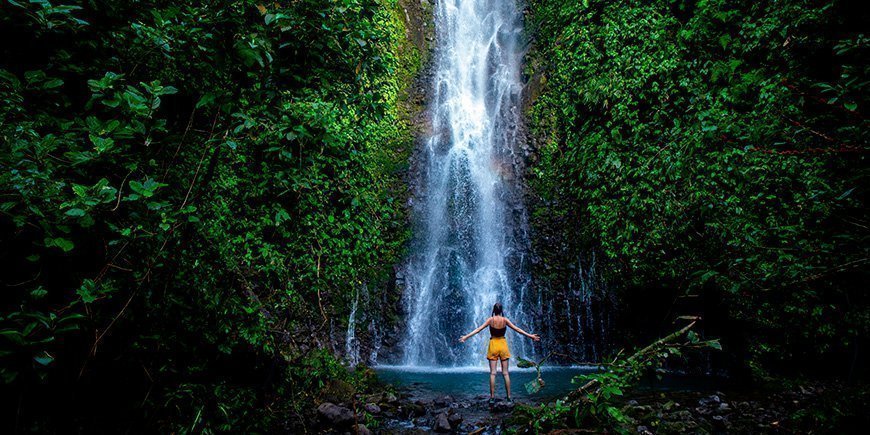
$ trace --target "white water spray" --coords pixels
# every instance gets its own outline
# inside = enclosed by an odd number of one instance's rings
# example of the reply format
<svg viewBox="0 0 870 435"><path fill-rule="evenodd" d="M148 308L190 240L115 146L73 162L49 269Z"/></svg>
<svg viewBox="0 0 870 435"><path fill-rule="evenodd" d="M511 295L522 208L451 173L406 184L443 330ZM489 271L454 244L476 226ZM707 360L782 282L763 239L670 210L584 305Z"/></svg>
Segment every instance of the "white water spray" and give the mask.
<svg viewBox="0 0 870 435"><path fill-rule="evenodd" d="M494 302L502 302L509 319L527 330L532 327L522 306L528 279L523 270L524 253L527 245L522 227L525 213L511 183L519 181L512 151L517 143L520 118L522 35L522 15L513 0L439 0L435 12L436 32L435 73L431 97L432 134L427 139L421 165L422 190L416 212L417 226L416 243L406 269L406 307L409 313L407 334L404 344L404 364L412 366L463 366L484 364L483 358L488 332L484 332L463 345L457 341L461 334L472 330L487 318ZM515 334L509 345L515 356L531 356L531 345Z"/></svg>

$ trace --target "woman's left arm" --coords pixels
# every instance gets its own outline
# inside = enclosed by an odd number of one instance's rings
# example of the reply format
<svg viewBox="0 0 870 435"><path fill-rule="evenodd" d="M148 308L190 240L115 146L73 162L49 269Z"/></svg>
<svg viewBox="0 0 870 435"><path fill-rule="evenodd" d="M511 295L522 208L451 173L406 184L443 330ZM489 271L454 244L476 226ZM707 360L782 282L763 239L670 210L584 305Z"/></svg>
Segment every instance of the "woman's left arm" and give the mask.
<svg viewBox="0 0 870 435"><path fill-rule="evenodd" d="M535 341L539 341L541 337L537 334L530 334L519 328L513 324L510 320L506 319L505 319L507 324L510 328L523 335L534 340Z"/></svg>

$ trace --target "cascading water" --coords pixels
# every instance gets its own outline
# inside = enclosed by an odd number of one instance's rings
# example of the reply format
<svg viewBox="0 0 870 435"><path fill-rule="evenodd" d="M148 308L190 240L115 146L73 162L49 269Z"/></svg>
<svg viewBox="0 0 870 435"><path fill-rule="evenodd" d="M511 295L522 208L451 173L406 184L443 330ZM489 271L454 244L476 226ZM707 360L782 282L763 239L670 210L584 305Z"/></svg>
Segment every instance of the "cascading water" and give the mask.
<svg viewBox="0 0 870 435"><path fill-rule="evenodd" d="M525 214L512 180L519 180L513 152L519 135L520 118L522 38L522 14L513 0L439 0L435 12L436 33L435 68L430 108L432 128L421 157L421 185L416 209L417 231L413 253L406 267L407 335L404 342L404 363L413 366L453 366L482 364L487 332L482 333L463 345L457 342L458 338L484 321L497 300L504 305L506 313L518 326L530 329L532 316L524 314L523 301L528 281L523 264L528 244L524 234ZM532 356L532 345L524 340L511 340L511 350L517 356Z"/></svg>
<svg viewBox="0 0 870 435"><path fill-rule="evenodd" d="M345 337L345 360L352 366L357 366L360 362L360 346L356 334L357 313L359 304L359 290L355 288L354 298L348 320L348 325Z"/></svg>

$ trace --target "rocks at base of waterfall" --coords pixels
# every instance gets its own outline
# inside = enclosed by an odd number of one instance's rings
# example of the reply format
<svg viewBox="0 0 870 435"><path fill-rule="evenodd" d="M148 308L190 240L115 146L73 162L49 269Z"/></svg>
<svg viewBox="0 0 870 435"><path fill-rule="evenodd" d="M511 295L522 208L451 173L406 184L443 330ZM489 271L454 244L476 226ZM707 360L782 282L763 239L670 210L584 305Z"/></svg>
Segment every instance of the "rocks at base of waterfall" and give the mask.
<svg viewBox="0 0 870 435"><path fill-rule="evenodd" d="M416 403L403 403L400 407L400 414L406 415L410 417L418 417L422 416L426 414L426 409L423 405Z"/></svg>
<svg viewBox="0 0 870 435"><path fill-rule="evenodd" d="M345 407L339 406L329 402L325 402L318 406L317 411L321 422L336 427L345 427L350 425L354 420L354 415L352 411Z"/></svg>
<svg viewBox="0 0 870 435"><path fill-rule="evenodd" d="M730 429L730 422L728 416L724 415L716 415L712 417L713 426L717 429L721 430L725 430Z"/></svg>
<svg viewBox="0 0 870 435"><path fill-rule="evenodd" d="M514 402L501 401L497 401L492 407L491 409L496 412L505 412L513 410L514 406L515 406Z"/></svg>
<svg viewBox="0 0 870 435"><path fill-rule="evenodd" d="M453 398L451 396L447 395L443 395L438 397L433 401L434 405L440 407L444 407L449 405L453 402Z"/></svg>
<svg viewBox="0 0 870 435"><path fill-rule="evenodd" d="M448 423L449 421L451 427L455 429L460 427L463 421L463 416L457 413L453 413L453 414L448 415Z"/></svg>
<svg viewBox="0 0 870 435"><path fill-rule="evenodd" d="M381 409L377 404L371 403L367 403L364 407L365 411L373 415L376 415L381 413Z"/></svg>
<svg viewBox="0 0 870 435"><path fill-rule="evenodd" d="M442 412L435 417L432 424L432 427L435 432L451 432L452 428L447 414Z"/></svg>
<svg viewBox="0 0 870 435"><path fill-rule="evenodd" d="M387 392L383 394L382 403L395 404L398 400L398 399L395 394L394 394L390 392Z"/></svg>
<svg viewBox="0 0 870 435"><path fill-rule="evenodd" d="M698 401L698 405L695 409L696 412L702 415L706 416L719 413L730 412L731 410L729 405L721 400L721 393L715 394L702 398Z"/></svg>
<svg viewBox="0 0 870 435"><path fill-rule="evenodd" d="M353 432L357 435L372 435L372 432L363 424L357 424L353 426Z"/></svg>
<svg viewBox="0 0 870 435"><path fill-rule="evenodd" d="M716 393L705 398L700 399L698 402L699 406L706 407L712 407L713 405L717 405L721 402L721 398Z"/></svg>

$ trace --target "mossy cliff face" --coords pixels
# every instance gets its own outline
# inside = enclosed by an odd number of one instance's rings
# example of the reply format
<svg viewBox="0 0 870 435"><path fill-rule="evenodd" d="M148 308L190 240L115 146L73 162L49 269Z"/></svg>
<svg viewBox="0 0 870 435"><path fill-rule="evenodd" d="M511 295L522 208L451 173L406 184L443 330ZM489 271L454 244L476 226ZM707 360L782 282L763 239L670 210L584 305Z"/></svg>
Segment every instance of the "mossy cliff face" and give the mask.
<svg viewBox="0 0 870 435"><path fill-rule="evenodd" d="M740 367L750 367L760 376L769 370L813 372L820 362L830 362L842 374L851 370L840 358L861 361L861 338L868 330L868 299L860 284L866 281L867 236L865 207L867 122L862 114L867 106L867 40L861 33L861 15L854 2L834 1L821 6L792 1L770 4L740 1L568 2L530 0L534 50L527 65L531 103L528 114L536 154L527 173L532 233L539 261L535 277L542 292L564 299L578 268L571 266L594 252L611 288L633 312L623 323L649 318L643 329L658 328L666 315L705 314L707 333L724 335L723 345ZM679 307L669 302L688 292L703 294L702 300L719 302Z"/></svg>
<svg viewBox="0 0 870 435"><path fill-rule="evenodd" d="M401 142L384 148L394 169L388 174L396 182L397 204L402 207L402 215L395 220L396 225L401 224L402 243L405 248L410 240L410 200L417 178L416 152L420 149L422 139L428 131L428 118L426 114L426 100L430 84L430 60L434 42L434 30L431 4L426 0L401 0L394 6L390 32L395 38L394 52L398 61L394 76L398 91L393 97L394 116L390 121L400 127ZM348 294L340 317L334 322L330 342L334 352L350 363L369 365L385 361L395 361L401 353L400 340L403 335L404 308L402 304L403 280L400 271L400 263L405 260L407 254L403 249L400 255L385 257L377 269L377 275ZM350 316L355 301L356 305L352 326Z"/></svg>

